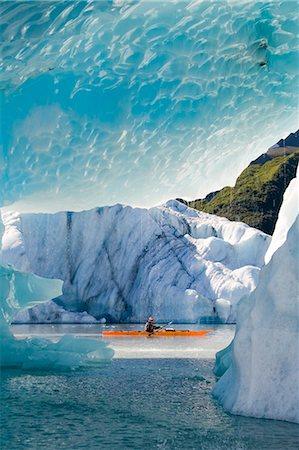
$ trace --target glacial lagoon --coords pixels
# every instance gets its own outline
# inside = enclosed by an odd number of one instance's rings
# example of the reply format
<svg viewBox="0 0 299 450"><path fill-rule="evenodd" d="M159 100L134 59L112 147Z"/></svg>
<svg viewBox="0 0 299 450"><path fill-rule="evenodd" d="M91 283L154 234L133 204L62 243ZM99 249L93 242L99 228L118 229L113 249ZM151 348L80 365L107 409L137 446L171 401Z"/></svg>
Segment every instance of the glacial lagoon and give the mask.
<svg viewBox="0 0 299 450"><path fill-rule="evenodd" d="M291 423L234 416L227 414L212 397L211 392L215 382L213 370L215 352L230 342L234 334L234 325L192 325L193 329L208 328L214 331L204 338L134 339L130 338L110 339L110 346L116 351L112 363L99 367L61 373L25 372L7 369L1 371L1 427L2 433L0 445L1 450L38 449L100 449L109 450L138 449L150 447L156 449L266 449L277 450L298 448L299 426ZM10 328L18 339L36 335L57 340L65 333L100 338L100 330L112 327L111 326L94 325L15 325ZM142 328L141 325L116 326L116 328ZM176 325L176 328L185 329L187 325Z"/></svg>

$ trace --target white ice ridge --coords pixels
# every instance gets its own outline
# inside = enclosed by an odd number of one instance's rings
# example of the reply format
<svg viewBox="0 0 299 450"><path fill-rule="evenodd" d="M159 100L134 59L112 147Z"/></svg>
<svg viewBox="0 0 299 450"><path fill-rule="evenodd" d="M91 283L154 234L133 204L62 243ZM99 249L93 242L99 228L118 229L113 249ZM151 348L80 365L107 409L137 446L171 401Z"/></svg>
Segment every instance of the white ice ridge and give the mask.
<svg viewBox="0 0 299 450"><path fill-rule="evenodd" d="M2 142L0 136L0 204L8 204L20 200L23 210L42 212L85 209L119 202L139 206L152 206L173 198L195 198L234 182L241 170L265 149L297 127L298 103L298 9L293 1L167 1L111 1L63 2L1 2L0 9L3 39L4 43L1 49L1 88L6 92L2 104L3 113Z"/></svg>
<svg viewBox="0 0 299 450"><path fill-rule="evenodd" d="M259 282L255 291L244 301L240 302L237 320L237 332L232 344L218 355L215 373L219 375L223 374L213 392L226 409L233 413L250 416L299 422L299 294L298 290L299 282L299 237L298 196L298 176L287 189L273 236L273 245L274 253L269 249L270 255L268 264L261 269Z"/></svg>
<svg viewBox="0 0 299 450"><path fill-rule="evenodd" d="M7 213L2 216L5 226L3 241L2 261L12 264L20 270L29 271L42 276L64 280L63 294L55 301L67 311L80 312L84 311L99 320L104 318L109 321L142 322L151 314L161 321L189 322L193 323L210 320L225 322L235 322L236 307L240 299L255 288L266 250L270 242L270 237L261 232L246 225L194 210L177 201L170 201L166 204L148 210L117 205L78 213L34 214ZM28 313L17 317L18 321L50 321L53 316L53 302L47 306L36 307Z"/></svg>

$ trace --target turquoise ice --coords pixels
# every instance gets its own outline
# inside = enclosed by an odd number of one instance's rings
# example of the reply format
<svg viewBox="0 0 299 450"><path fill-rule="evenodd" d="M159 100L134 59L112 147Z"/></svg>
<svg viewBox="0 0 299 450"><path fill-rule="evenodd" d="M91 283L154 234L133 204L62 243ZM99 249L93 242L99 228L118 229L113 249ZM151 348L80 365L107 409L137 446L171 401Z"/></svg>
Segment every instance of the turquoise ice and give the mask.
<svg viewBox="0 0 299 450"><path fill-rule="evenodd" d="M274 142L297 128L298 84L298 10L296 2L276 1L263 2L247 1L127 1L66 2L5 2L1 4L1 17L4 41L1 52L3 58L1 87L6 90L3 99L3 144L0 204L21 201L26 211L77 210L121 202L137 206L151 206L176 197L195 198L232 182L245 166Z"/></svg>
<svg viewBox="0 0 299 450"><path fill-rule="evenodd" d="M29 338L22 340L15 339L8 326L17 310L32 306L53 297L60 295L62 284L61 280L50 280L28 273L22 273L9 266L0 266L0 302L1 306L0 317L0 329L1 333L0 350L0 366L20 368L24 370L58 370L73 369L84 366L88 366L109 361L114 352L101 341L89 339L81 339L71 336L65 336L57 342L52 342L46 339L36 338Z"/></svg>

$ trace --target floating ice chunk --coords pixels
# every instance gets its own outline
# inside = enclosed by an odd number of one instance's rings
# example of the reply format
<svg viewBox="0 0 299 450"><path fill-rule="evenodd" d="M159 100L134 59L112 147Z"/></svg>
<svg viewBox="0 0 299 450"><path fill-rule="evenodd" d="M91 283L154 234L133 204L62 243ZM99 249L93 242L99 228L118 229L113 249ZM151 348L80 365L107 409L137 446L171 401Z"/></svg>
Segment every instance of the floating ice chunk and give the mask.
<svg viewBox="0 0 299 450"><path fill-rule="evenodd" d="M61 294L62 285L62 281L46 279L39 276L28 273L24 273L14 269L12 266L0 266L0 275L1 279L0 290L0 295L1 313L0 317L1 323L9 323L12 319L16 311L41 303L47 298L56 297Z"/></svg>
<svg viewBox="0 0 299 450"><path fill-rule="evenodd" d="M19 311L13 318L13 323L65 323L96 323L100 322L95 318L87 313L86 311L82 312L73 312L65 310L64 308L58 305L53 301L49 301L36 306Z"/></svg>
<svg viewBox="0 0 299 450"><path fill-rule="evenodd" d="M35 305L52 297L57 297L61 292L62 282L58 280L48 280L32 274L20 272L8 266L0 266L0 303L1 307L0 318L0 329L1 333L0 348L0 367L15 367L27 370L60 370L71 369L97 363L107 362L112 358L113 352L104 342L96 340L80 339L68 336L55 343L47 340L38 338L21 340L16 340L9 330L9 324L17 310Z"/></svg>

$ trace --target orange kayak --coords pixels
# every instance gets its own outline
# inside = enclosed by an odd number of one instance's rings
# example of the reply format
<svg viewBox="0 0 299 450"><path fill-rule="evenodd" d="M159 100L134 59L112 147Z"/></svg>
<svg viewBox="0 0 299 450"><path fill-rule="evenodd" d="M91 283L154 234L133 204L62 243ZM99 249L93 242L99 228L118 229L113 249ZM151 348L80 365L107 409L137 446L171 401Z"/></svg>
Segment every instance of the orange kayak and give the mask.
<svg viewBox="0 0 299 450"><path fill-rule="evenodd" d="M145 331L103 331L102 334L103 337L200 337L205 335L211 332L213 330L158 330L151 334Z"/></svg>

